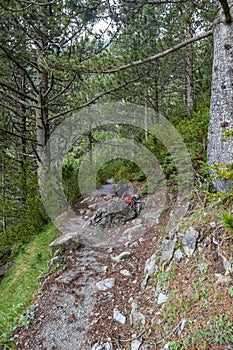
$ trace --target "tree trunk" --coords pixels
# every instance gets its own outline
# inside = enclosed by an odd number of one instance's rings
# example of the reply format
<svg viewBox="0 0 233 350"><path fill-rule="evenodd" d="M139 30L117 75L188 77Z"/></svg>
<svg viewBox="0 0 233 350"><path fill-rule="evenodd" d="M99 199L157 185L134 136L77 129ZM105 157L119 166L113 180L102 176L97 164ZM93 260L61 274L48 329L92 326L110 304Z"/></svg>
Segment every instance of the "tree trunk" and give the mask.
<svg viewBox="0 0 233 350"><path fill-rule="evenodd" d="M217 164L229 164L233 162L233 138L227 138L223 135L225 131L233 128L233 23L226 23L226 18L221 9L221 11L215 23L214 32L214 55L212 77L212 92L211 99L210 120L208 134L208 162L210 166ZM231 188L232 183L230 180L226 180L214 178L213 183L218 192L228 192ZM229 5L233 5L233 0L228 1Z"/></svg>
<svg viewBox="0 0 233 350"><path fill-rule="evenodd" d="M38 50L38 66L37 79L38 99L38 103L36 109L36 123L37 145L37 151L38 165L39 171L42 165L46 169L48 169L50 164L50 157L49 152L45 152L45 147L47 142L49 138L49 128L48 109L47 102L46 93L48 89L48 74L47 70L40 66L40 59L46 56L46 50L44 46L41 39L41 46Z"/></svg>
<svg viewBox="0 0 233 350"><path fill-rule="evenodd" d="M6 224L5 207L5 162L4 157L1 162L1 184L2 188L1 199L1 217L2 221L1 226L3 232L6 232Z"/></svg>
<svg viewBox="0 0 233 350"><path fill-rule="evenodd" d="M187 51L186 62L186 95L187 109L188 117L189 115L190 117L193 106L194 100L194 86L193 67L193 44L190 44L188 47ZM191 34L191 25L189 25L187 29L187 39L191 39L192 35Z"/></svg>

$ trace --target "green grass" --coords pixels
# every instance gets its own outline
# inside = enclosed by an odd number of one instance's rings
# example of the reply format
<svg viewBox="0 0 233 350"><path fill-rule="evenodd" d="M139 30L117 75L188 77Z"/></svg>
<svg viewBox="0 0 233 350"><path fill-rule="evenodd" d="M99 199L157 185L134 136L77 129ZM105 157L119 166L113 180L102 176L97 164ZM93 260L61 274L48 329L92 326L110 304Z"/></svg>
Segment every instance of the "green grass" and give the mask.
<svg viewBox="0 0 233 350"><path fill-rule="evenodd" d="M52 256L52 251L48 245L57 235L56 229L53 225L49 225L46 229L35 237L34 240L25 246L23 251L18 255L3 281L0 285L0 349L6 349L11 348L6 345L14 329L25 321L25 318L21 316L29 306L33 299L36 290L39 284L39 280L42 275L48 271L48 262Z"/></svg>

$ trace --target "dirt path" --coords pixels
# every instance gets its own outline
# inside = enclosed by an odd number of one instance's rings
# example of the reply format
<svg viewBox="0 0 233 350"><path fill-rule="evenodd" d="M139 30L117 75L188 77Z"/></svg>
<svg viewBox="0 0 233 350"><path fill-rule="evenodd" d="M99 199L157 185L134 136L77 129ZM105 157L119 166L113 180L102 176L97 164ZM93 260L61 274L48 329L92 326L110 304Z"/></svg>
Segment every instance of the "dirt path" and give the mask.
<svg viewBox="0 0 233 350"><path fill-rule="evenodd" d="M102 263L107 257L105 252L96 251L82 247L77 251L67 255L67 269L49 277L45 282L36 299L33 306L35 318L32 322L28 330L20 330L17 345L17 349L65 349L69 350L80 349L90 349L91 345L88 333L90 328L89 317L93 316L93 310L95 303L96 282L102 278L104 274L104 267Z"/></svg>
<svg viewBox="0 0 233 350"><path fill-rule="evenodd" d="M98 333L96 338L91 329L97 318L112 319L112 293L108 294L104 291L99 291L96 284L100 281L110 277L114 272L115 284L113 290L124 288L131 283L134 288L139 285L143 275L143 263L153 250L147 246L147 239L142 236L150 237L150 246L152 236L147 233L155 223L158 218L163 206L163 202L157 195L156 204L152 196L149 207L145 208L139 217L122 226L109 229L100 229L85 225L88 219L96 208L106 200L105 196L112 193L111 186L107 185L76 206L76 215L68 217L62 222L63 230L70 232L80 232L81 246L77 251L65 253L67 268L63 271L58 271L47 278L42 287L33 305L33 318L28 329L19 329L16 336L17 349L32 349L37 350L41 349L74 350L90 350L94 343L102 338L105 330L93 331ZM111 258L126 250L132 253L131 259L122 262L117 266ZM109 299L104 301L106 308L102 315L95 309L102 297ZM134 237L123 233L133 227L140 228L134 232ZM129 271L129 267L132 271L131 276L125 277L120 272L124 270Z"/></svg>

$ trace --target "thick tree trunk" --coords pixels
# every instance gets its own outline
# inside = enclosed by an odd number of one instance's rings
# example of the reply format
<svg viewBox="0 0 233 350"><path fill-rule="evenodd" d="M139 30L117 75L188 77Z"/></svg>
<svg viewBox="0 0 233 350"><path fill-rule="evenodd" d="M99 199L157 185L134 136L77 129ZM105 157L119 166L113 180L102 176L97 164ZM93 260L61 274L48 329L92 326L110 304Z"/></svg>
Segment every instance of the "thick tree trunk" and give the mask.
<svg viewBox="0 0 233 350"><path fill-rule="evenodd" d="M228 139L224 135L225 131L233 128L233 23L226 23L226 18L221 9L218 19L215 21L214 34L214 56L212 76L212 91L211 102L210 119L208 135L208 163L212 166L215 164L226 164L233 163L233 138ZM225 180L214 178L213 183L218 192L228 192L231 188L232 184L230 180ZM233 6L233 0L229 0L228 4ZM231 10L233 13L233 8Z"/></svg>

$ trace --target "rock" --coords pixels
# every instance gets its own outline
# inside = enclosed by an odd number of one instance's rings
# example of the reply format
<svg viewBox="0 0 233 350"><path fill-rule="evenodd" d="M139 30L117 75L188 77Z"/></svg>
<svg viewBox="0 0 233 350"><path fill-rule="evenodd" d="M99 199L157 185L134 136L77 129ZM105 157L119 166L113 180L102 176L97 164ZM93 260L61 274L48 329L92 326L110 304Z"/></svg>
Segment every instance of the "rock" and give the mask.
<svg viewBox="0 0 233 350"><path fill-rule="evenodd" d="M63 256L58 255L58 256L53 257L50 261L48 265L50 266L48 267L50 267L56 264L61 264L64 260Z"/></svg>
<svg viewBox="0 0 233 350"><path fill-rule="evenodd" d="M78 233L76 232L69 232L59 237L49 244L50 247L52 247L62 246L66 249L76 249L79 247L80 243L80 237Z"/></svg>
<svg viewBox="0 0 233 350"><path fill-rule="evenodd" d="M131 346L131 350L137 350L141 349L142 341L138 340L139 339L134 339L133 341L132 339Z"/></svg>
<svg viewBox="0 0 233 350"><path fill-rule="evenodd" d="M99 204L95 203L90 205L87 207L91 210L96 210L98 206L98 205Z"/></svg>
<svg viewBox="0 0 233 350"><path fill-rule="evenodd" d="M182 320L179 325L178 330L177 332L179 337L181 336L181 334L183 331L187 320L186 319L182 319Z"/></svg>
<svg viewBox="0 0 233 350"><path fill-rule="evenodd" d="M127 277L131 277L132 276L131 272L125 269L124 269L120 271L121 274Z"/></svg>
<svg viewBox="0 0 233 350"><path fill-rule="evenodd" d="M145 269L144 268L144 273L147 274L151 275L157 273L158 269L158 267L155 262L156 256L155 252L146 262Z"/></svg>
<svg viewBox="0 0 233 350"><path fill-rule="evenodd" d="M99 226L105 228L111 228L111 227L124 225L127 221L135 217L137 215L136 214L132 207L125 202L124 200L117 198L118 199L113 199L104 204L101 208L99 208L96 212L90 219L90 223L95 226Z"/></svg>
<svg viewBox="0 0 233 350"><path fill-rule="evenodd" d="M125 324L126 321L126 317L121 313L120 312L117 308L114 308L113 317L116 321L122 324Z"/></svg>
<svg viewBox="0 0 233 350"><path fill-rule="evenodd" d="M109 179L107 179L106 181L106 185L107 184L113 185L115 183L113 178Z"/></svg>
<svg viewBox="0 0 233 350"><path fill-rule="evenodd" d="M162 254L161 261L164 262L169 263L173 256L174 250L175 240L165 239L162 242Z"/></svg>
<svg viewBox="0 0 233 350"><path fill-rule="evenodd" d="M146 228L141 224L131 227L127 228L123 233L123 235L128 235L129 238L131 238L136 235L140 234L144 234L146 230Z"/></svg>
<svg viewBox="0 0 233 350"><path fill-rule="evenodd" d="M0 278L4 278L4 277L6 274L8 270L11 265L10 261L9 263L8 261L7 263L1 266L0 267Z"/></svg>
<svg viewBox="0 0 233 350"><path fill-rule="evenodd" d="M125 184L123 185L117 189L115 193L116 193L119 198L124 198L127 194L128 196L129 189L127 184Z"/></svg>
<svg viewBox="0 0 233 350"><path fill-rule="evenodd" d="M97 288L102 291L105 291L114 287L115 282L115 278L109 278L104 280L103 280L96 283Z"/></svg>
<svg viewBox="0 0 233 350"><path fill-rule="evenodd" d="M137 303L133 301L132 304L132 308L130 316L130 323L132 326L135 325L145 325L146 319L145 321L145 316L140 312L138 311L138 307Z"/></svg>
<svg viewBox="0 0 233 350"><path fill-rule="evenodd" d="M184 236L182 240L184 251L187 256L187 257L191 257L193 254L196 248L197 242L197 240L199 236L199 234L193 227L189 227Z"/></svg>
<svg viewBox="0 0 233 350"><path fill-rule="evenodd" d="M149 224L147 225L153 226L158 224L159 223L159 219L161 212L161 210L159 210L155 212L146 212L143 216L144 220Z"/></svg>
<svg viewBox="0 0 233 350"><path fill-rule="evenodd" d="M223 266L225 270L225 275L227 275L231 274L232 270L232 265L231 263L224 255L219 252L220 253L218 253L220 257L221 257L223 262Z"/></svg>
<svg viewBox="0 0 233 350"><path fill-rule="evenodd" d="M231 283L232 281L232 279L230 275L225 275L227 276L219 274L215 274L215 275L217 278L217 280L215 282L216 285L221 284L225 284L227 285Z"/></svg>
<svg viewBox="0 0 233 350"><path fill-rule="evenodd" d="M111 257L113 261L114 260L116 262L120 262L122 260L129 259L131 256L132 254L130 253L132 252L126 251L121 253L117 256L113 257Z"/></svg>
<svg viewBox="0 0 233 350"><path fill-rule="evenodd" d="M168 296L167 295L163 293L159 293L157 303L159 304L166 303L168 298Z"/></svg>
<svg viewBox="0 0 233 350"><path fill-rule="evenodd" d="M136 220L135 218L132 222L134 226L136 226L142 224L142 219L138 218Z"/></svg>
<svg viewBox="0 0 233 350"><path fill-rule="evenodd" d="M111 343L107 342L103 344L96 343L96 345L95 343L91 350L113 350L113 345Z"/></svg>
<svg viewBox="0 0 233 350"><path fill-rule="evenodd" d="M144 291L145 290L150 276L148 275L150 274L146 274L145 278L143 280L140 285L141 292L142 291Z"/></svg>
<svg viewBox="0 0 233 350"><path fill-rule="evenodd" d="M137 241L130 243L131 242L126 242L125 246L131 248L135 248L139 247L139 243Z"/></svg>
<svg viewBox="0 0 233 350"><path fill-rule="evenodd" d="M183 252L179 249L177 249L174 254L174 262L177 264L179 264L183 257Z"/></svg>
<svg viewBox="0 0 233 350"><path fill-rule="evenodd" d="M149 344L143 343L139 349L142 350L152 350L151 346Z"/></svg>

